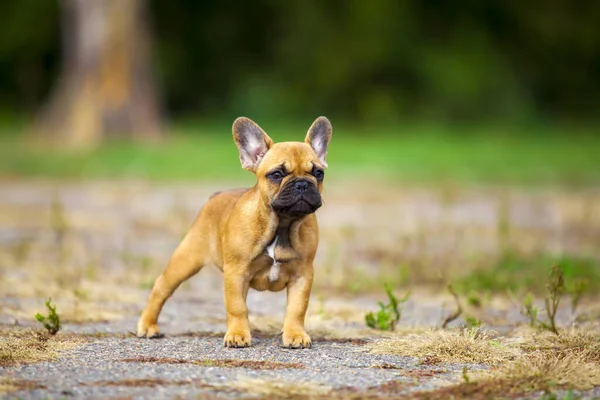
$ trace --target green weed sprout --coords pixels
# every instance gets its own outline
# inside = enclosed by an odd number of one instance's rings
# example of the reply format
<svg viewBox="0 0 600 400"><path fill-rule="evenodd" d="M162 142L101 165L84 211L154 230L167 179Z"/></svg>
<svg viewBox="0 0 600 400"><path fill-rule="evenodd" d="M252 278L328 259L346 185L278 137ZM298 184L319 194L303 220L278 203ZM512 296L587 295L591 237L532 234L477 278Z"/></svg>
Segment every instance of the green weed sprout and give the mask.
<svg viewBox="0 0 600 400"><path fill-rule="evenodd" d="M376 313L372 312L367 313L365 319L367 326L373 329L394 331L397 324L401 318L401 309L400 305L407 301L410 294L408 291L403 298L399 299L394 295L389 284L385 284L385 290L389 300L389 304L383 304L383 302L378 302L380 309Z"/></svg>
<svg viewBox="0 0 600 400"><path fill-rule="evenodd" d="M38 313L35 316L36 320L40 322L48 332L49 334L53 335L57 333L61 329L60 318L56 310L56 305L52 305L50 297L49 300L45 302L45 305L48 310L48 316L46 317Z"/></svg>
<svg viewBox="0 0 600 400"><path fill-rule="evenodd" d="M561 299L566 290L564 274L561 268L554 264L551 270L548 282L546 286L548 291L545 301L545 310L547 317L547 321L542 321L539 317L539 309L533 303L533 298L530 293L524 301L521 313L528 318L531 326L542 330L546 330L558 335L558 329L556 323L556 317ZM585 290L585 286L579 285L576 294L578 297L577 302ZM572 307L576 307L578 303L573 303Z"/></svg>

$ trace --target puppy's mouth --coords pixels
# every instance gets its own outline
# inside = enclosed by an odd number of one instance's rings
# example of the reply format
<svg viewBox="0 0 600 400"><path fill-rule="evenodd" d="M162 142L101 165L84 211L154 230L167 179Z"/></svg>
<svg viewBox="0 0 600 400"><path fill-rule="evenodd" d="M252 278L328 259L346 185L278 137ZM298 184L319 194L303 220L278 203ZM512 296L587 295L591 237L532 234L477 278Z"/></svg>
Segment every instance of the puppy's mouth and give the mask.
<svg viewBox="0 0 600 400"><path fill-rule="evenodd" d="M296 202L288 206L281 206L273 204L273 208L277 213L281 215L292 216L300 216L309 214L313 213L321 206L321 202L316 204L312 204L304 199L301 199Z"/></svg>
<svg viewBox="0 0 600 400"><path fill-rule="evenodd" d="M271 204L274 211L281 215L293 217L298 217L314 213L322 204L322 200L317 188L312 181L302 179L298 179L289 182L281 189L279 195L275 198Z"/></svg>

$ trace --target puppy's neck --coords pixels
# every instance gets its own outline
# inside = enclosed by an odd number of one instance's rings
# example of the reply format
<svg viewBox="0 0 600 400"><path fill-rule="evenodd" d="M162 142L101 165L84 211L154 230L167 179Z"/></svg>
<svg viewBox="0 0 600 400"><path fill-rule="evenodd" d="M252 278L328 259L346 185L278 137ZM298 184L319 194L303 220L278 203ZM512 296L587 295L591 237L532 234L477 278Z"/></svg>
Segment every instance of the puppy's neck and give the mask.
<svg viewBox="0 0 600 400"><path fill-rule="evenodd" d="M283 263L291 261L299 257L298 253L294 250L291 241L291 235L303 218L293 218L282 216L278 216L279 221L272 238L269 242L269 244L266 249L269 256L274 259L275 262L279 263Z"/></svg>
<svg viewBox="0 0 600 400"><path fill-rule="evenodd" d="M264 196L260 191L257 185L250 190L249 195L254 197L255 205L257 212L257 221L262 221L257 224L263 227L261 244L262 248L261 253L269 256L277 263L282 263L289 262L300 257L293 247L293 238L297 233L300 226L307 216L294 217L285 215L280 215L271 208L269 199Z"/></svg>

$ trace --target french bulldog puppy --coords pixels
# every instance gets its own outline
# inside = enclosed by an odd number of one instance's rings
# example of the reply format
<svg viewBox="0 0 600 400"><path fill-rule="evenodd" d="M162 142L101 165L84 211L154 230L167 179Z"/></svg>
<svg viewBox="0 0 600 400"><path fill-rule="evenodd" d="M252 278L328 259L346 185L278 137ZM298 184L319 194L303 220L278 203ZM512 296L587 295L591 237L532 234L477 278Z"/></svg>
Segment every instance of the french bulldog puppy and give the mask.
<svg viewBox="0 0 600 400"><path fill-rule="evenodd" d="M290 348L311 348L311 340L304 328L305 314L308 306L313 278L313 263L318 244L318 226L315 212L322 204L321 193L323 189L324 171L327 167L326 156L332 133L332 126L326 117L318 117L309 129L304 142L287 142L275 143L258 125L248 118L240 117L233 124L233 138L237 146L242 167L256 174L256 184L250 189L225 191L214 194L202 208L189 231L175 251L166 269L156 280L137 327L137 336L151 338L160 336L157 321L163 305L181 283L193 276L205 265L215 265L223 272L227 327L223 346L236 348L251 346L251 339L246 300L248 289L276 291L287 290L287 306L283 325L282 346Z"/></svg>

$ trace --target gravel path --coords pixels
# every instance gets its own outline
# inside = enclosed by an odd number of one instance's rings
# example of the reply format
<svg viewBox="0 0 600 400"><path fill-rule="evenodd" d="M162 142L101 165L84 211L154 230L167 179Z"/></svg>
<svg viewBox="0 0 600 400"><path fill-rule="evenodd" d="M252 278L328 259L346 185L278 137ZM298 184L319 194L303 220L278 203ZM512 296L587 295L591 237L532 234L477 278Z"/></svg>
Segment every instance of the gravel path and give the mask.
<svg viewBox="0 0 600 400"><path fill-rule="evenodd" d="M370 354L361 350L361 344L339 343L328 341L316 341L312 349L294 350L280 348L278 338L257 338L252 348L244 349L223 349L221 338L171 337L155 340L105 338L85 345L56 362L44 363L4 369L1 374L40 383L46 388L12 393L9 398L39 399L64 397L73 398L112 398L121 397L148 398L175 398L179 396L194 398L203 393L220 393L225 397L237 397L249 393L241 389L235 392L233 382L256 379L286 383L318 385L333 389L348 388L363 389L393 381L398 381L412 384L412 390L432 389L443 383L456 380L462 370L462 365L443 366L439 367L419 366L414 359ZM239 364L234 367L211 366L219 360L236 360ZM434 375L423 379L419 378L415 386L415 375Z"/></svg>

